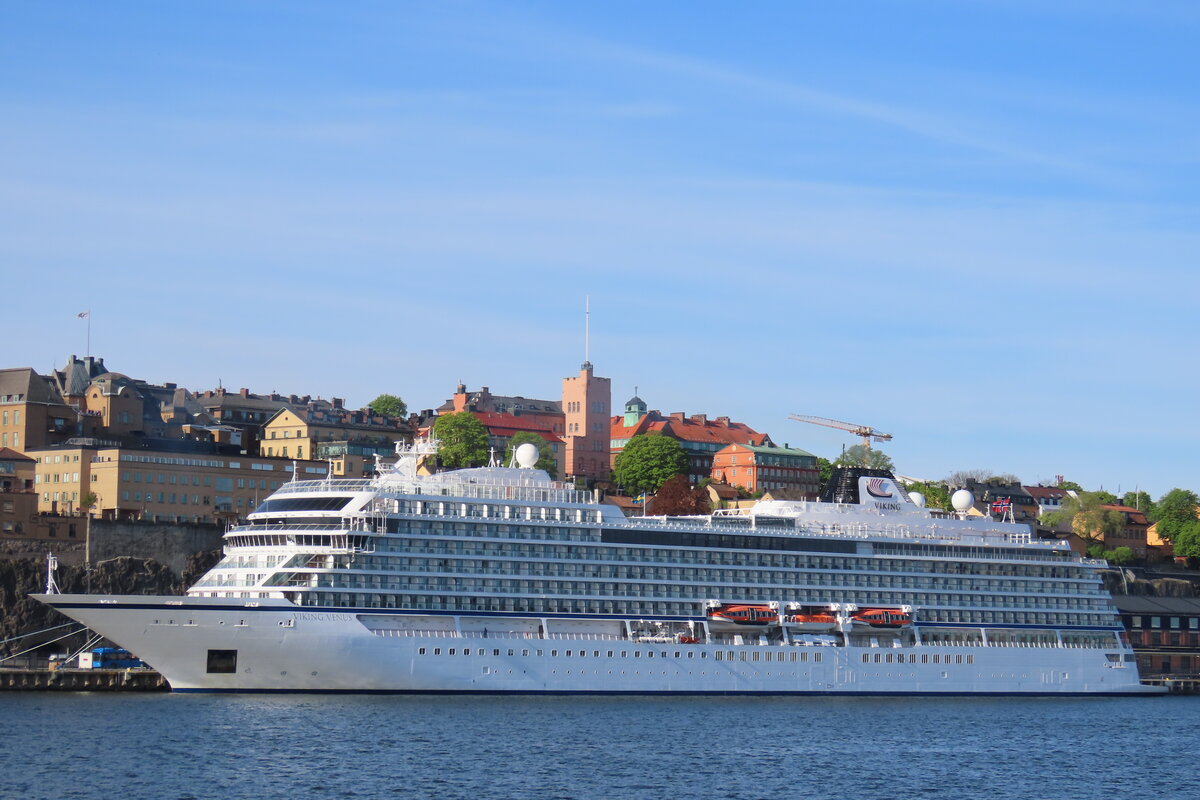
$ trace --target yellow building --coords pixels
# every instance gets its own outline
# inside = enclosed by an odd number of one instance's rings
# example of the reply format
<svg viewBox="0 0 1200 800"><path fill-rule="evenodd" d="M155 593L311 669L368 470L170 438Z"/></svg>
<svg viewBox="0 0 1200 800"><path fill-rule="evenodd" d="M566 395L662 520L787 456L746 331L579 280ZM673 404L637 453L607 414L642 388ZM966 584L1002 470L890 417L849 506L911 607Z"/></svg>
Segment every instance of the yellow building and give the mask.
<svg viewBox="0 0 1200 800"><path fill-rule="evenodd" d="M36 462L34 482L39 512L53 514L84 513L83 503L89 492L97 499L91 514L107 519L143 519L152 521L209 522L244 518L270 493L292 478L293 460L224 455L219 453L153 451L119 447L101 440L87 440L86 444L38 449L28 453ZM301 460L296 466L301 480L321 479L327 475L327 464Z"/></svg>
<svg viewBox="0 0 1200 800"><path fill-rule="evenodd" d="M259 452L267 457L286 458L304 458L330 461L335 476L358 477L373 474L376 455L391 460L396 442L412 442L411 429L400 420L363 411L350 411L334 408L326 411L314 410L299 412L289 409L280 409L262 427Z"/></svg>

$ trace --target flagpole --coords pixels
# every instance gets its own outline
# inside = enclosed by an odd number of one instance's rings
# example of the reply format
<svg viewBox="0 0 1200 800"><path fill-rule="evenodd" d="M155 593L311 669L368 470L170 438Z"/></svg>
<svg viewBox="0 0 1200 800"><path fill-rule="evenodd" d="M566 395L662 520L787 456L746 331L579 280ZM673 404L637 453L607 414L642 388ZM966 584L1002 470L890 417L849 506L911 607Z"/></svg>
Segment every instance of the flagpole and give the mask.
<svg viewBox="0 0 1200 800"><path fill-rule="evenodd" d="M91 324L90 307L87 311L87 339L86 356L90 358L90 326Z"/></svg>

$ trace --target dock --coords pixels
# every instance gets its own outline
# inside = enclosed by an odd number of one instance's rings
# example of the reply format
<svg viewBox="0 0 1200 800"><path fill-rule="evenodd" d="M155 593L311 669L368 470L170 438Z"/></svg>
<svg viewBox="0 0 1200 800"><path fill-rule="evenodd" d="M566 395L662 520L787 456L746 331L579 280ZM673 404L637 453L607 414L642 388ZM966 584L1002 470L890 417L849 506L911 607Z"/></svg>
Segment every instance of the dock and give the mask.
<svg viewBox="0 0 1200 800"><path fill-rule="evenodd" d="M168 691L169 687L162 675L155 671L147 669L110 670L106 669L59 669L53 670L28 668L24 669L0 669L0 691L14 690L19 691L120 691L133 692Z"/></svg>
<svg viewBox="0 0 1200 800"><path fill-rule="evenodd" d="M1143 678L1141 682L1146 685L1165 686L1170 694L1187 694L1192 695L1200 693L1200 677L1189 676L1187 677L1165 677Z"/></svg>

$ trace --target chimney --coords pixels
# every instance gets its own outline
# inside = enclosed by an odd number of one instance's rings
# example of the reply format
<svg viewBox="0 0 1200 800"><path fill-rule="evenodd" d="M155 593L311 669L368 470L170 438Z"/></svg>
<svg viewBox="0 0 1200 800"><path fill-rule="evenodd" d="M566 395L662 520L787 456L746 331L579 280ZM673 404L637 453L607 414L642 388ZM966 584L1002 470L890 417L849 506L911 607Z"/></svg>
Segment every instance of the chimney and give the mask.
<svg viewBox="0 0 1200 800"><path fill-rule="evenodd" d="M715 419L716 423L724 427L730 427L730 418L726 416L720 416Z"/></svg>
<svg viewBox="0 0 1200 800"><path fill-rule="evenodd" d="M248 389L244 387L240 389L240 395L245 398L248 398L250 393Z"/></svg>
<svg viewBox="0 0 1200 800"><path fill-rule="evenodd" d="M691 421L698 424L702 425L706 423L707 419L706 414L695 414L691 416Z"/></svg>
<svg viewBox="0 0 1200 800"><path fill-rule="evenodd" d="M332 404L333 408L339 410L343 408L344 400L345 399L333 397L332 400Z"/></svg>
<svg viewBox="0 0 1200 800"><path fill-rule="evenodd" d="M299 404L299 398L294 394L290 394L288 402L291 404Z"/></svg>
<svg viewBox="0 0 1200 800"><path fill-rule="evenodd" d="M685 412L673 412L668 416L675 421L682 422L685 420L686 414Z"/></svg>
<svg viewBox="0 0 1200 800"><path fill-rule="evenodd" d="M171 382L167 382L163 385L165 389L173 390L177 388L176 384Z"/></svg>

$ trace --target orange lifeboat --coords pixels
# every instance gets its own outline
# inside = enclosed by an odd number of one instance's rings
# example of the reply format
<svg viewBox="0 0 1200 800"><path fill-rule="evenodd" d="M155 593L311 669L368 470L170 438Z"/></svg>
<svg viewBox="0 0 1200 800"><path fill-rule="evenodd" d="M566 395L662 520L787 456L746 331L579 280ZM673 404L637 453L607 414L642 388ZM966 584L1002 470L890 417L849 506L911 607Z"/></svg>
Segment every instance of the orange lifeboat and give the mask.
<svg viewBox="0 0 1200 800"><path fill-rule="evenodd" d="M794 630L805 632L824 632L832 630L836 627L837 621L833 614L825 612L811 612L809 613L798 613L786 615L783 621L784 626Z"/></svg>
<svg viewBox="0 0 1200 800"><path fill-rule="evenodd" d="M874 608L863 610L853 614L851 618L855 625L884 629L894 629L906 627L912 624L911 615L899 609L891 608Z"/></svg>
<svg viewBox="0 0 1200 800"><path fill-rule="evenodd" d="M708 620L711 628L717 630L734 630L761 629L775 626L779 624L779 614L768 605L725 605L710 609L708 613Z"/></svg>

